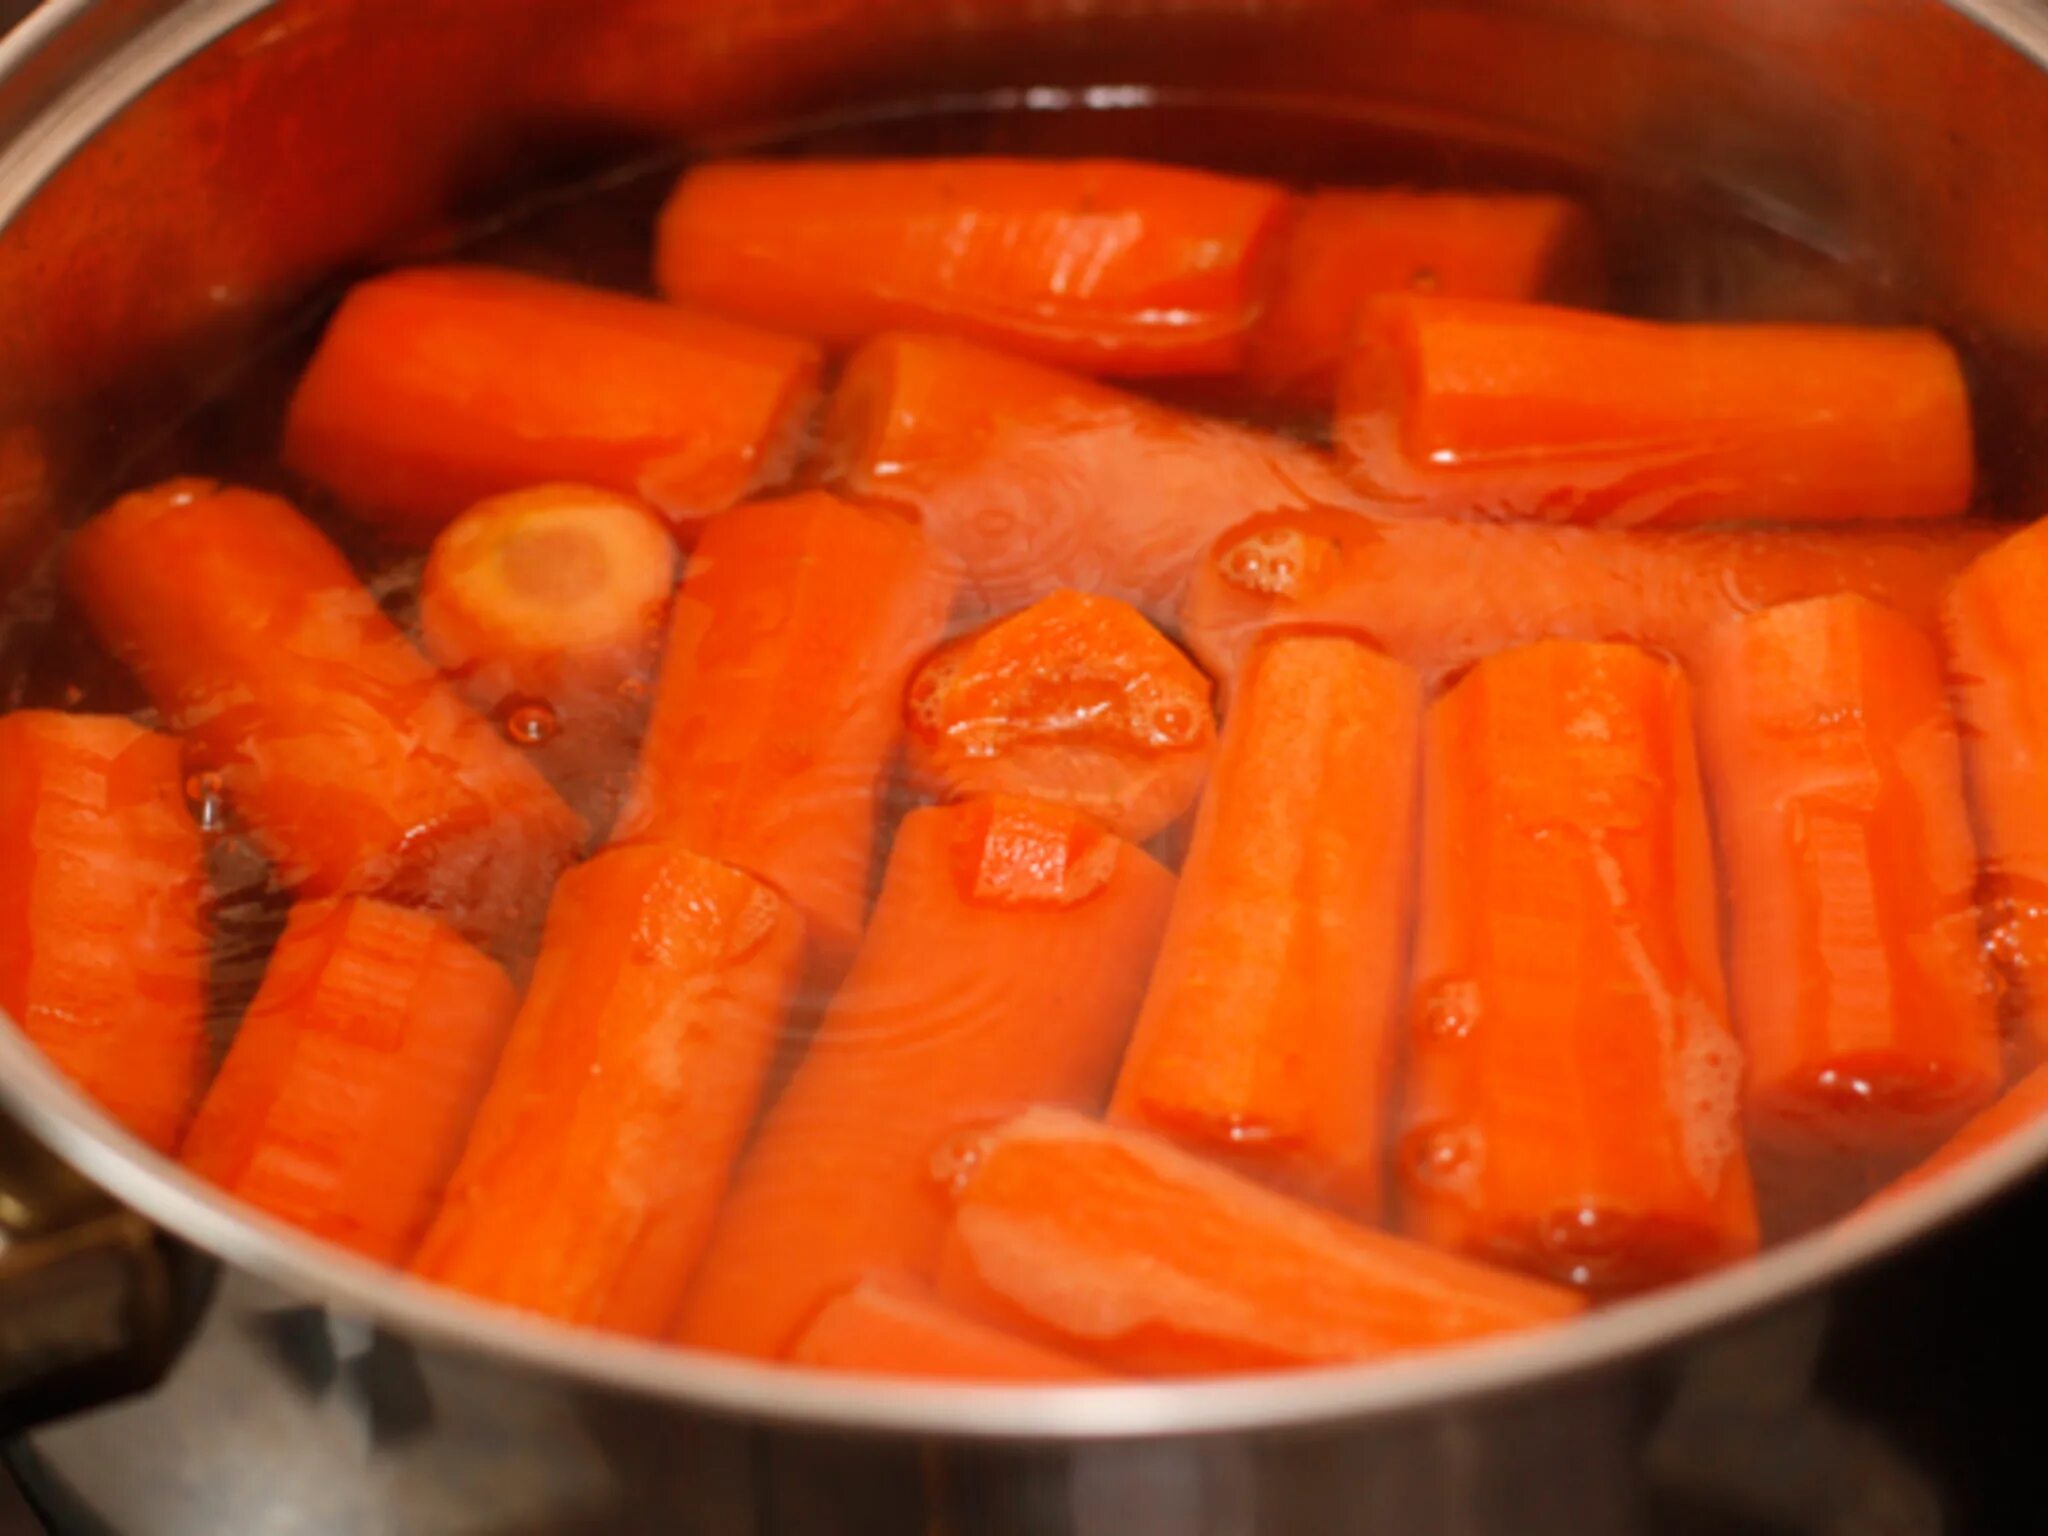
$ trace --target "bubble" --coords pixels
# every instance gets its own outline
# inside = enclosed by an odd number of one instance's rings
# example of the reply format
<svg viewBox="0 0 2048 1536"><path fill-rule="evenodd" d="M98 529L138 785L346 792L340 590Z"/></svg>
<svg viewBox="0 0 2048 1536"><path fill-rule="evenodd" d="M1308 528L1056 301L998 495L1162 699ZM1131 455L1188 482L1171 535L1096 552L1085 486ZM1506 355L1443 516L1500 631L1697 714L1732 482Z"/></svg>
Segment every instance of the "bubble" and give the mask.
<svg viewBox="0 0 2048 1536"><path fill-rule="evenodd" d="M1481 1011L1480 990L1476 981L1468 978L1450 978L1431 984L1423 993L1418 1003L1417 1024L1424 1036L1432 1040L1459 1041L1471 1037Z"/></svg>
<svg viewBox="0 0 2048 1536"><path fill-rule="evenodd" d="M932 1153L929 1166L932 1176L949 1195L958 1195L964 1191L978 1170L986 1154L986 1133L981 1127L956 1133L942 1141Z"/></svg>
<svg viewBox="0 0 2048 1536"><path fill-rule="evenodd" d="M1479 1132L1470 1126L1447 1123L1441 1123L1421 1129L1409 1139L1407 1158L1411 1175L1417 1183L1436 1189L1456 1191L1469 1188L1480 1172L1484 1153L1484 1142Z"/></svg>
<svg viewBox="0 0 2048 1536"><path fill-rule="evenodd" d="M1334 551L1328 540L1297 528L1279 527L1250 533L1219 552L1216 560L1222 577L1236 586L1265 596L1297 597L1315 581Z"/></svg>
<svg viewBox="0 0 2048 1536"><path fill-rule="evenodd" d="M541 747L561 734L561 724L554 710L543 701L523 701L509 707L504 714L503 723L506 736L517 745Z"/></svg>
<svg viewBox="0 0 2048 1536"><path fill-rule="evenodd" d="M226 829L228 817L225 788L220 773L204 772L188 775L183 787L190 811L201 835L218 835Z"/></svg>

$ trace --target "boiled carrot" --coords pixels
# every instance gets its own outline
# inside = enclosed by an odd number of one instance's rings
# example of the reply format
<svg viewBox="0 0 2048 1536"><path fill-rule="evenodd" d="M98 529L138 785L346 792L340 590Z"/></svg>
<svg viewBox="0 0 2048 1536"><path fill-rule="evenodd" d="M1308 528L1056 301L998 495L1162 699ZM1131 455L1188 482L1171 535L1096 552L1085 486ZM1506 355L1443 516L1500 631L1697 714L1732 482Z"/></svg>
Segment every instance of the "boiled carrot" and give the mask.
<svg viewBox="0 0 2048 1536"><path fill-rule="evenodd" d="M898 833L866 940L807 1052L742 1166L680 1318L683 1342L760 1356L776 1357L827 1299L875 1273L926 1271L936 1257L946 1209L932 1169L960 1134L1033 1102L1097 1105L1108 1089L1171 897L1172 877L1148 856L1070 810L1010 798L912 811Z"/></svg>
<svg viewBox="0 0 2048 1536"><path fill-rule="evenodd" d="M786 1357L793 1363L831 1371L990 1382L1083 1383L1112 1380L1111 1374L1056 1350L1009 1333L949 1309L914 1284L869 1279L828 1302L801 1333Z"/></svg>
<svg viewBox="0 0 2048 1536"><path fill-rule="evenodd" d="M2038 1124L2048 1115L2048 1065L2036 1067L1958 1129L1928 1158L1881 1190L1866 1206L1884 1202L1923 1187Z"/></svg>
<svg viewBox="0 0 2048 1536"><path fill-rule="evenodd" d="M564 876L558 886L529 991L446 1197L413 1263L416 1273L487 1299L568 1321L646 1336L665 1331L702 1245L768 1071L801 951L800 923L790 905L755 879L673 844L610 848Z"/></svg>
<svg viewBox="0 0 2048 1536"><path fill-rule="evenodd" d="M387 1263L404 1263L431 1219L511 1025L517 995L502 969L435 918L363 897L299 903L293 909L254 1000L180 1150L185 1165L239 1198L325 1239Z"/></svg>

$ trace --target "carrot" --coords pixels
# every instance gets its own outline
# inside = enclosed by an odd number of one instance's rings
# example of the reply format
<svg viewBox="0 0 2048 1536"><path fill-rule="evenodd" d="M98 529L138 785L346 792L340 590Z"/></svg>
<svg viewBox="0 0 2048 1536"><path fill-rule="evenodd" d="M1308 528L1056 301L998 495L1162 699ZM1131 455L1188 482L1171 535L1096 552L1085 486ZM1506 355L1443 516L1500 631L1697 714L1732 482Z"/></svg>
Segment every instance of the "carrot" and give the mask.
<svg viewBox="0 0 2048 1536"><path fill-rule="evenodd" d="M18 423L0 428L0 591L11 590L27 578L61 532L53 510L55 477L43 435L31 426Z"/></svg>
<svg viewBox="0 0 2048 1536"><path fill-rule="evenodd" d="M977 1381L1058 1382L1078 1383L1111 1381L1110 1374L1062 1353L952 1311L914 1285L869 1280L828 1302L798 1337L787 1356L794 1363L832 1371Z"/></svg>
<svg viewBox="0 0 2048 1536"><path fill-rule="evenodd" d="M847 346L887 328L925 328L954 333L1090 373L1141 375L1235 372L1264 301L1265 281L1289 199L1276 185L1169 166L1115 160L1041 161L987 158L787 162L723 161L686 171L661 215L655 271L670 298Z"/></svg>
<svg viewBox="0 0 2048 1536"><path fill-rule="evenodd" d="M743 1165L681 1316L679 1337L687 1343L769 1357L780 1355L824 1301L876 1272L924 1272L936 1257L946 1212L932 1168L961 1134L1034 1101L1095 1105L1106 1094L1171 896L1172 878L1149 857L1070 810L1002 798L913 811L901 824L865 943L805 1056Z"/></svg>
<svg viewBox="0 0 2048 1536"><path fill-rule="evenodd" d="M788 904L751 877L674 845L612 848L564 876L557 889L531 986L461 1162L413 1265L416 1273L484 1298L568 1321L649 1336L664 1331L699 1253L765 1079L801 950L800 924Z"/></svg>
<svg viewBox="0 0 2048 1536"><path fill-rule="evenodd" d="M1815 522L1944 517L1962 513L1973 499L1974 467L1969 395L1956 355L1930 331L1787 325L1667 324L1534 305L1384 294L1367 304L1339 383L1336 432L1340 456L1366 493L1416 509L1577 523L1682 524L1733 520Z"/></svg>
<svg viewBox="0 0 2048 1536"><path fill-rule="evenodd" d="M1485 659L1429 708L1426 725L1422 883L1406 1123L1395 1156L1411 1230L1434 1243L1607 1292L1626 1292L1693 1273L1754 1250L1759 1237L1740 1125L1741 1050L1728 1028L1716 922L1717 891L1695 755L1689 689L1678 668L1634 647L1549 641Z"/></svg>
<svg viewBox="0 0 2048 1536"><path fill-rule="evenodd" d="M487 721L464 705L383 614L335 548L289 504L266 495L200 480L178 480L123 498L76 533L68 551L67 580L105 646L137 672L170 727L184 736L199 771L216 773L235 814L246 821L284 883L306 897L357 892L439 912L473 935L514 927L584 834L581 822Z"/></svg>
<svg viewBox="0 0 2048 1536"><path fill-rule="evenodd" d="M1931 639L1905 618L1857 595L1841 595L1773 608L1733 623L1714 640L1699 674L1702 732L1729 893L1731 980L1747 1065L1746 1096L1751 1127L1780 1140L1866 1150L1905 1148L1958 1122L1995 1095L2002 1079L2002 1047L1975 904L1976 856L1965 809L1956 729L1945 694L1941 660Z"/></svg>
<svg viewBox="0 0 2048 1536"><path fill-rule="evenodd" d="M1363 1360L1561 1321L1580 1312L1584 1300L1562 1287L1502 1272L1340 1218L1271 1191L1142 1133L1102 1126L1073 1113L1040 1107L984 1134L961 1164L939 1280L942 1294L965 1310L1040 1331L1095 1362L1134 1374L1199 1374Z"/></svg>
<svg viewBox="0 0 2048 1536"><path fill-rule="evenodd" d="M1364 303L1374 294L1402 290L1504 300L1532 300L1552 295L1590 302L1600 290L1599 259L1590 220L1580 206L1556 196L1323 190L1300 199L1283 246L1283 256L1267 310L1253 335L1246 373L1263 393L1309 405L1329 406Z"/></svg>
<svg viewBox="0 0 2048 1536"><path fill-rule="evenodd" d="M1188 414L1078 377L947 338L894 334L872 340L850 358L828 413L821 453L829 475L850 494L895 501L912 508L971 596L990 612L1002 613L1064 586L1098 592L1154 607L1170 603L1213 538L1253 513L1362 504L1323 455L1286 439Z"/></svg>
<svg viewBox="0 0 2048 1536"><path fill-rule="evenodd" d="M286 461L393 536L424 542L442 525L482 497L545 482L571 480L643 498L674 522L720 510L791 468L815 394L820 358L809 343L625 295L484 268L446 267L395 272L358 285L345 298L291 399L282 448Z"/></svg>
<svg viewBox="0 0 2048 1536"><path fill-rule="evenodd" d="M1226 729L1213 781L1205 797L1151 985L1111 1103L1114 1119L1169 1134L1204 1152L1369 1216L1379 1209L1382 1145L1406 939L1421 693L1414 672L1340 636L1276 638L1256 655Z"/></svg>
<svg viewBox="0 0 2048 1536"><path fill-rule="evenodd" d="M2048 1065L2034 1068L1987 1107L1982 1109L1944 1142L1931 1156L1877 1193L1865 1207L1883 1203L1923 1187L2034 1126L2048 1113Z"/></svg>
<svg viewBox="0 0 2048 1536"><path fill-rule="evenodd" d="M340 898L295 905L229 1053L183 1144L181 1158L191 1170L281 1220L369 1257L393 1264L407 1260L435 1210L512 1022L517 995L501 968L433 917L366 898Z"/></svg>
<svg viewBox="0 0 2048 1536"><path fill-rule="evenodd" d="M615 835L621 839L673 839L753 873L790 897L804 915L812 943L837 966L857 945L868 895L878 789L898 744L902 691L913 664L943 630L951 593L926 542L909 522L816 492L739 508L705 524L676 603L637 780Z"/></svg>
<svg viewBox="0 0 2048 1536"><path fill-rule="evenodd" d="M0 1006L65 1075L139 1139L166 1153L176 1144L203 1086L208 1060L204 1016L209 969L205 873L200 836L186 804L178 743L120 718L25 710L0 716Z"/></svg>
<svg viewBox="0 0 2048 1536"><path fill-rule="evenodd" d="M1180 818L1199 795L1216 737L1211 685L1201 671L1138 612L1113 598L1064 590L934 653L914 674L906 695L907 741L912 772L942 795L1020 794L1084 810L1124 838L1142 842Z"/></svg>

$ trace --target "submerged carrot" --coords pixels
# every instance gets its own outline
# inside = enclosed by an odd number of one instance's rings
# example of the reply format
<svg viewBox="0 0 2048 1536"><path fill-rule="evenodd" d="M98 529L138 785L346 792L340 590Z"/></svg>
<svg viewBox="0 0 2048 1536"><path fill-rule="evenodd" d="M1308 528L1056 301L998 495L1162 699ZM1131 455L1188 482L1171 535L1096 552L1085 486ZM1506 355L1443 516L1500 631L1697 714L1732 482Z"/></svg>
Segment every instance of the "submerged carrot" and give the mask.
<svg viewBox="0 0 2048 1536"><path fill-rule="evenodd" d="M1216 737L1211 684L1196 666L1139 613L1113 598L1064 590L937 651L917 670L906 693L907 740L912 771L944 795L1015 794L1076 807L1131 841L1144 841L1185 814L1200 792Z"/></svg>
<svg viewBox="0 0 2048 1536"><path fill-rule="evenodd" d="M914 327L956 333L1086 372L1137 375L1235 371L1264 300L1265 279L1289 199L1276 185L1182 168L1117 160L1039 161L989 157L789 163L730 161L694 167L684 175L661 215L656 272L671 298L844 345L891 328Z"/></svg>
<svg viewBox="0 0 2048 1536"><path fill-rule="evenodd" d="M1969 395L1956 354L1932 331L1818 326L1655 323L1537 305L1404 295L1378 297L1367 304L1338 389L1337 440L1353 479L1371 495L1424 510L1583 523L1819 522L1944 517L1962 513L1972 501L1975 472Z"/></svg>
<svg viewBox="0 0 2048 1536"><path fill-rule="evenodd" d="M1342 636L1289 636L1271 641L1254 659L1227 725L1145 1004L1116 1087L1111 1113L1366 1215L1379 1207L1387 1090L1397 1042L1397 994L1404 968L1421 693L1415 673Z"/></svg>
<svg viewBox="0 0 2048 1536"><path fill-rule="evenodd" d="M716 512L784 474L793 462L814 396L821 360L812 344L654 302L566 283L482 268L442 267L396 272L355 286L333 318L290 403L282 449L286 462L395 535L425 542L442 524L482 497L544 482L572 480L643 498L674 521Z"/></svg>
<svg viewBox="0 0 2048 1536"><path fill-rule="evenodd" d="M1564 1288L1497 1270L1356 1224L1275 1193L1141 1133L1105 1127L1070 1112L1036 1108L980 1137L961 1165L939 1283L948 1300L996 1319L1038 1329L1091 1359L1133 1373L1184 1374L1238 1371L1362 1360L1558 1322L1578 1314L1584 1300Z"/></svg>
<svg viewBox="0 0 2048 1536"><path fill-rule="evenodd" d="M1987 1107L1981 1110L1943 1143L1931 1156L1879 1192L1869 1204L1887 1201L1927 1185L2041 1122L2048 1114L2048 1064L2032 1070Z"/></svg>
<svg viewBox="0 0 2048 1536"><path fill-rule="evenodd" d="M794 1363L833 1371L991 1382L1084 1383L1112 1380L1110 1374L1044 1345L1024 1339L949 1309L914 1285L869 1280L826 1303L789 1350L787 1358Z"/></svg>
<svg viewBox="0 0 2048 1536"><path fill-rule="evenodd" d="M171 728L185 737L198 771L217 774L234 814L244 818L286 885L305 897L359 892L442 913L470 933L487 934L516 925L583 837L582 823L488 721L468 708L384 615L336 549L290 505L271 496L200 480L179 480L125 497L73 536L66 577L104 645L137 673Z"/></svg>
<svg viewBox="0 0 2048 1536"><path fill-rule="evenodd" d="M899 741L902 693L911 667L943 630L951 591L919 530L902 519L815 492L739 508L705 524L674 607L654 706L636 782L616 835L619 839L674 839L756 875L790 897L804 915L813 945L839 963L857 944L868 894L878 790Z"/></svg>
<svg viewBox="0 0 2048 1536"><path fill-rule="evenodd" d="M178 743L123 719L23 709L0 718L0 1006L59 1069L133 1134L161 1152L173 1149L203 1086L208 1054L204 1018L210 954L204 907L207 889L200 835L187 806Z"/></svg>
<svg viewBox="0 0 2048 1536"><path fill-rule="evenodd" d="M1426 726L1422 885L1406 1125L1395 1156L1411 1230L1435 1243L1604 1291L1629 1291L1687 1275L1755 1250L1759 1237L1740 1125L1742 1052L1729 1030L1717 935L1715 877L1695 755L1689 690L1679 669L1634 647L1548 641L1484 660L1430 708Z"/></svg>
<svg viewBox="0 0 2048 1536"><path fill-rule="evenodd" d="M268 1213L330 1241L384 1262L404 1263L424 1232L457 1159L512 1020L517 994L501 969L435 918L370 899L344 898L299 904L293 910L252 1005L181 1149L182 1160L195 1172Z"/></svg>
<svg viewBox="0 0 2048 1536"><path fill-rule="evenodd" d="M998 798L912 812L901 825L866 940L803 1060L742 1166L681 1317L683 1342L762 1356L778 1356L825 1300L876 1272L927 1270L936 1256L944 1219L944 1200L933 1170L959 1135L1033 1102L1096 1105L1108 1088L1171 896L1173 878L1146 855L1068 809Z"/></svg>
<svg viewBox="0 0 2048 1536"><path fill-rule="evenodd" d="M413 1266L417 1273L484 1298L569 1321L647 1336L665 1330L704 1241L771 1061L801 948L800 924L789 906L759 881L674 845L611 848L561 878L530 987L467 1148Z"/></svg>
<svg viewBox="0 0 2048 1536"><path fill-rule="evenodd" d="M1958 741L1935 644L1908 620L1861 597L1845 595L1774 608L1733 623L1712 642L1699 674L1702 732L1725 868L1732 928L1730 975L1747 1066L1746 1091L1751 1126L1776 1138L1870 1150L1912 1145L1958 1122L1996 1094L2002 1077L2002 1049L1975 902L1976 858L1965 809Z"/></svg>

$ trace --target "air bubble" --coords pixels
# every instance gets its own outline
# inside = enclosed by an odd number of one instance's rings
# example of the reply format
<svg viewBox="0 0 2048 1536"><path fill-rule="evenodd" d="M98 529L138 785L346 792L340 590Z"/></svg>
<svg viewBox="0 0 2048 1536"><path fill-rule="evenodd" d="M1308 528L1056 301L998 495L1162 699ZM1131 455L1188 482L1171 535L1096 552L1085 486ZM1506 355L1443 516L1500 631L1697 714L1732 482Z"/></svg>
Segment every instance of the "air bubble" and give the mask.
<svg viewBox="0 0 2048 1536"><path fill-rule="evenodd" d="M516 744L527 746L542 746L555 739L561 732L560 721L552 708L544 702L528 701L509 706L504 715L504 729L508 738Z"/></svg>
<svg viewBox="0 0 2048 1536"><path fill-rule="evenodd" d="M202 835L218 835L227 828L227 801L223 782L219 773L205 772L189 775L184 784L184 792L193 818Z"/></svg>
<svg viewBox="0 0 2048 1536"><path fill-rule="evenodd" d="M1449 1124L1438 1124L1419 1131L1409 1140L1408 1161L1411 1175L1418 1184L1441 1190L1461 1190L1469 1187L1480 1171L1484 1149L1483 1137L1472 1127Z"/></svg>
<svg viewBox="0 0 2048 1536"><path fill-rule="evenodd" d="M1417 1020L1421 1032L1430 1040L1459 1041L1471 1037L1480 1013L1480 990L1476 982L1468 978L1453 978L1434 983L1425 990L1418 1003Z"/></svg>
<svg viewBox="0 0 2048 1536"><path fill-rule="evenodd" d="M1216 560L1222 577L1236 586L1265 596L1298 597L1314 580L1333 551L1329 541L1296 528L1275 528L1249 534L1220 552Z"/></svg>

